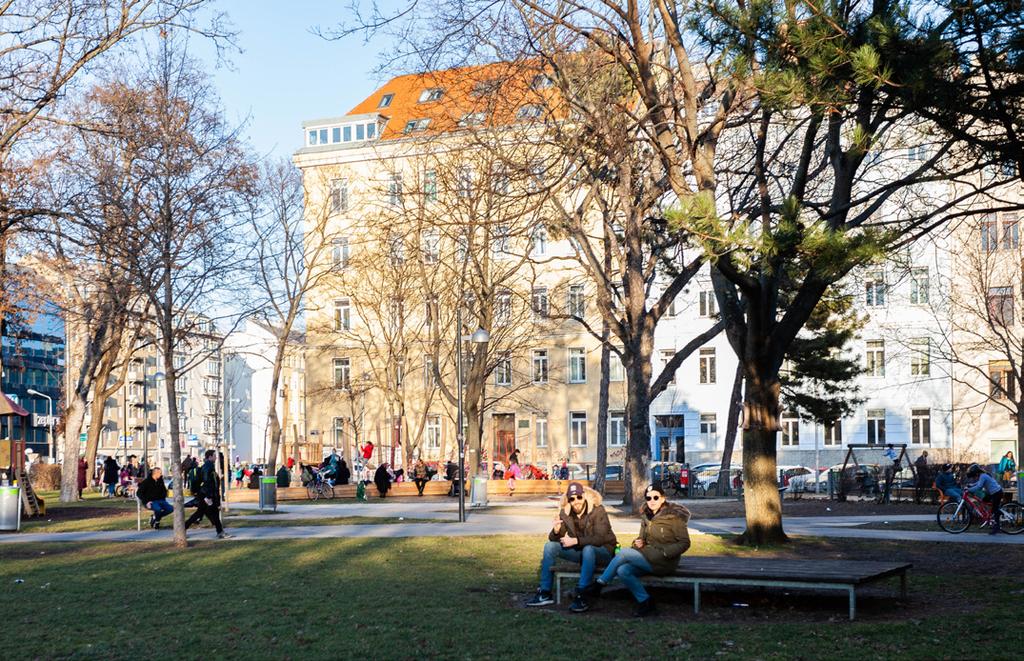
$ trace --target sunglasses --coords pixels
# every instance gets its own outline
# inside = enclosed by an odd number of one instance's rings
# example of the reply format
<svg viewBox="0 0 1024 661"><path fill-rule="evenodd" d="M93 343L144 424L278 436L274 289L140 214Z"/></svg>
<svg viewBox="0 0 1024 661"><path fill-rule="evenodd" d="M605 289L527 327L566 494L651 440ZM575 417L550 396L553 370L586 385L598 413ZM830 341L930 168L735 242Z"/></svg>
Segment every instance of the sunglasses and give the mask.
<svg viewBox="0 0 1024 661"><path fill-rule="evenodd" d="M660 500L660 496L656 495L654 496L649 496L645 497L645 500L649 502L652 501L656 501Z"/></svg>
<svg viewBox="0 0 1024 661"><path fill-rule="evenodd" d="M578 501L582 501L584 500L584 496L580 495L582 496L571 496L568 498L569 502Z"/></svg>

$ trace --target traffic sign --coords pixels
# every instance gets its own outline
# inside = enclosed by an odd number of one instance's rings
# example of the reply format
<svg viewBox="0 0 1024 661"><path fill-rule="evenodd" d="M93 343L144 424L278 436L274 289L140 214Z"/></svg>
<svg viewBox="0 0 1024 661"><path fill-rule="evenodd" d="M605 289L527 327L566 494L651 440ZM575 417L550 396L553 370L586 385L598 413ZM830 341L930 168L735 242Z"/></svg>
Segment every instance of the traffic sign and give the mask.
<svg viewBox="0 0 1024 661"><path fill-rule="evenodd" d="M80 433L79 437L80 441L84 443L87 442L87 433Z"/></svg>

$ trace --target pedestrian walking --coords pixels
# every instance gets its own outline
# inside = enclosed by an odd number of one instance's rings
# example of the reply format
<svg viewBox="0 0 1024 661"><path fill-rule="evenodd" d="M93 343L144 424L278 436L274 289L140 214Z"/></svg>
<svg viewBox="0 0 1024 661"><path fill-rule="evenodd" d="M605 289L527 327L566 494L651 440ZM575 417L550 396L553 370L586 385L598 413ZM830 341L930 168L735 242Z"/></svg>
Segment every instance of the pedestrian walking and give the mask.
<svg viewBox="0 0 1024 661"><path fill-rule="evenodd" d="M83 498L83 492L86 486L87 481L88 465L84 457L80 457L78 462L77 485L77 490L79 499Z"/></svg>
<svg viewBox="0 0 1024 661"><path fill-rule="evenodd" d="M120 471L120 467L113 456L107 456L103 463L103 481L106 491L106 497L110 498L114 496L115 488L119 480Z"/></svg>
<svg viewBox="0 0 1024 661"><path fill-rule="evenodd" d="M1004 487L1009 487L1014 475L1016 468L1014 456L1012 451L1007 451L998 464L997 472Z"/></svg>
<svg viewBox="0 0 1024 661"><path fill-rule="evenodd" d="M189 517L185 525L186 529L197 523L205 516L214 526L217 532L217 537L222 539L231 537L224 530L219 514L219 508L221 500L221 492L215 462L216 453L212 449L205 452L204 463L199 470L199 480L197 488L198 493L195 499L197 510Z"/></svg>

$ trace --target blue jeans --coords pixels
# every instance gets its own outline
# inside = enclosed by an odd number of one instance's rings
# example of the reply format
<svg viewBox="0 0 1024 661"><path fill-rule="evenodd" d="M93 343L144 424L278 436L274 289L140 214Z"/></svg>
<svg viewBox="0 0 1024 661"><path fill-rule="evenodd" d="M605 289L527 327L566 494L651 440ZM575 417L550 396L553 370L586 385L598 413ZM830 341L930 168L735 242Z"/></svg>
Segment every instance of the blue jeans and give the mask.
<svg viewBox="0 0 1024 661"><path fill-rule="evenodd" d="M962 499L962 489L958 487L950 487L943 491L944 495L950 498L956 502L960 502Z"/></svg>
<svg viewBox="0 0 1024 661"><path fill-rule="evenodd" d="M647 601L649 597L638 577L652 573L652 567L639 550L633 548L621 549L598 579L602 584L609 585L616 576L621 579L623 583L631 593L637 602Z"/></svg>
<svg viewBox="0 0 1024 661"><path fill-rule="evenodd" d="M150 509L151 509L156 520L158 521L165 516L171 514L173 511L173 506L165 499L152 501L145 506Z"/></svg>
<svg viewBox="0 0 1024 661"><path fill-rule="evenodd" d="M106 490L107 492L110 496L114 496L115 492L116 483L111 483L106 485Z"/></svg>
<svg viewBox="0 0 1024 661"><path fill-rule="evenodd" d="M599 562L607 562L612 559L612 555L605 547L590 546L578 547L563 548L560 542L548 541L544 546L541 568L540 591L550 592L553 584L553 574L552 569L557 558L561 558L581 565L578 588L583 588L592 581L595 568Z"/></svg>

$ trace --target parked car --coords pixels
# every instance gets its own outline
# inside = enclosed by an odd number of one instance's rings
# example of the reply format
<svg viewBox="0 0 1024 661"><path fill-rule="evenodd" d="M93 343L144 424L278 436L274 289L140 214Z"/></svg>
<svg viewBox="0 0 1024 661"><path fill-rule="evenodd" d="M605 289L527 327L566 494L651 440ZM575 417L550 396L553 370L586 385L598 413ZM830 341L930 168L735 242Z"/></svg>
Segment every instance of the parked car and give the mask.
<svg viewBox="0 0 1024 661"><path fill-rule="evenodd" d="M695 480L694 484L700 486L707 492L712 495L717 492L719 476L721 472L721 467L720 463L704 463L695 465L691 467L691 474ZM728 471L729 487L734 484L736 477L740 475L742 471L742 466L738 464L731 464Z"/></svg>
<svg viewBox="0 0 1024 661"><path fill-rule="evenodd" d="M651 480L652 484L660 484L667 478L673 478L677 479L681 468L680 464L675 462L654 461L650 465Z"/></svg>
<svg viewBox="0 0 1024 661"><path fill-rule="evenodd" d="M791 491L814 491L815 473L811 468L800 465L781 465L776 467L780 475L780 487L784 487Z"/></svg>
<svg viewBox="0 0 1024 661"><path fill-rule="evenodd" d="M624 465L608 465L605 469L605 480L624 480Z"/></svg>

